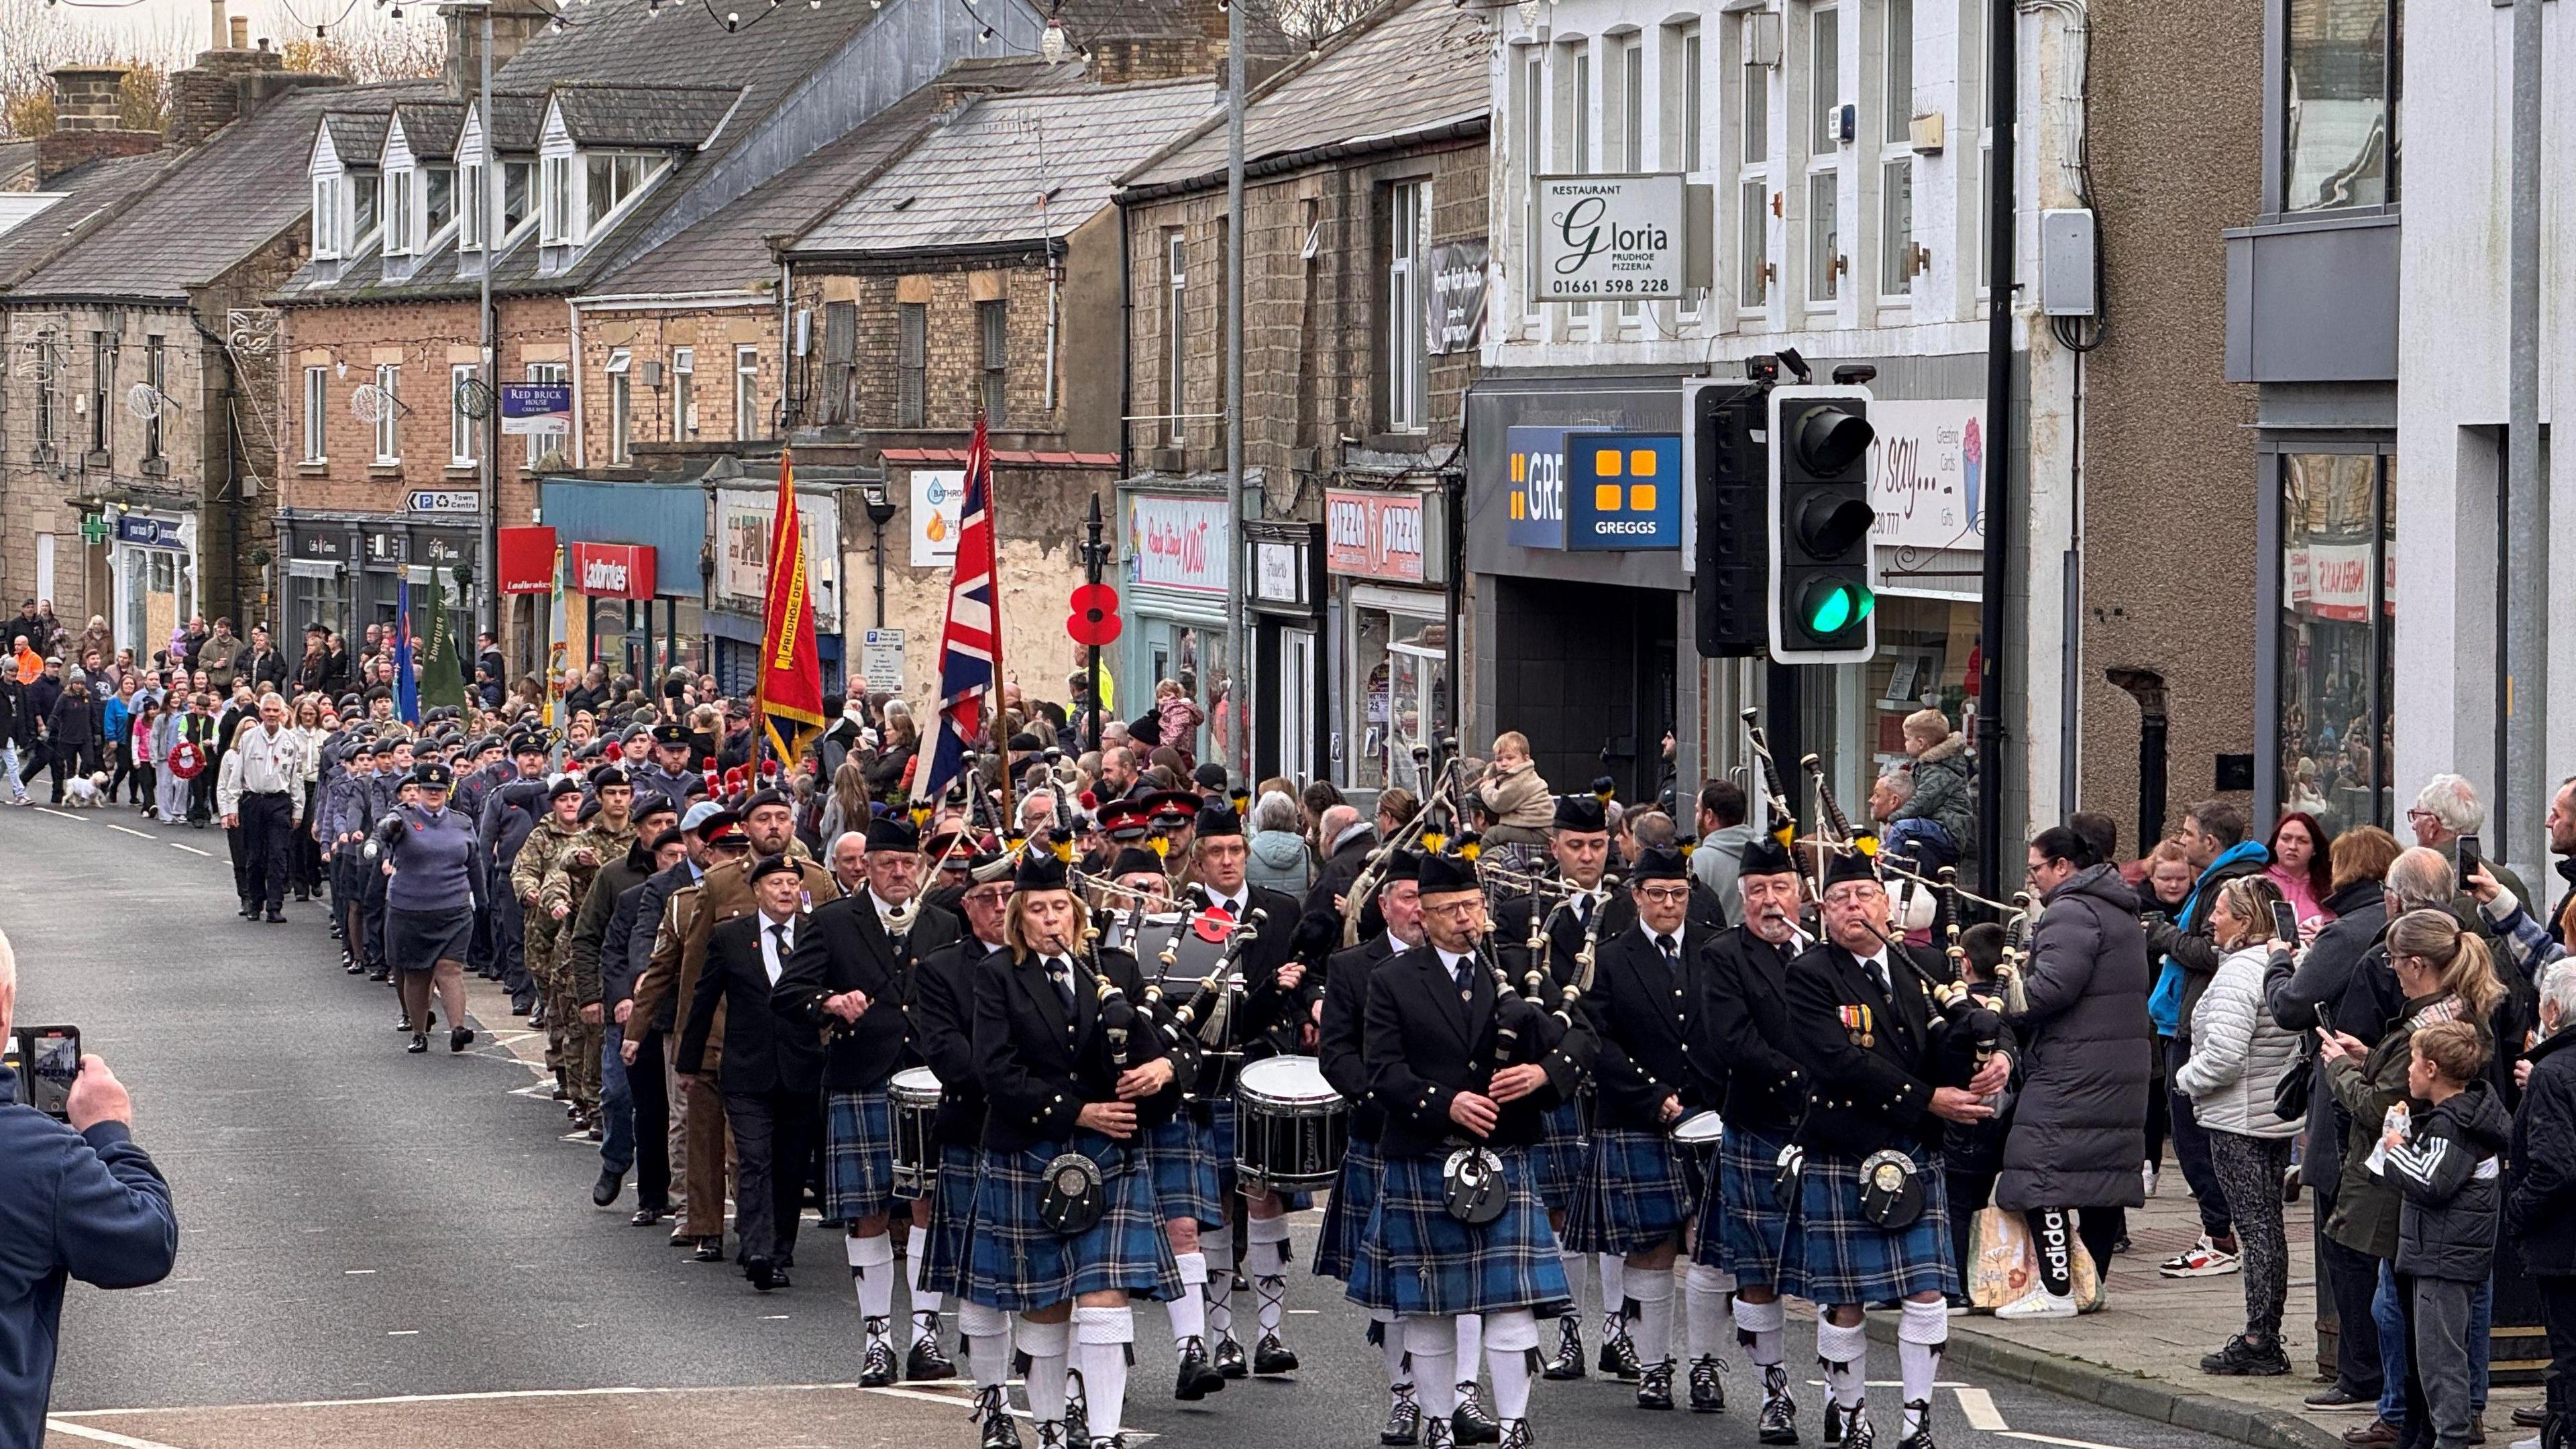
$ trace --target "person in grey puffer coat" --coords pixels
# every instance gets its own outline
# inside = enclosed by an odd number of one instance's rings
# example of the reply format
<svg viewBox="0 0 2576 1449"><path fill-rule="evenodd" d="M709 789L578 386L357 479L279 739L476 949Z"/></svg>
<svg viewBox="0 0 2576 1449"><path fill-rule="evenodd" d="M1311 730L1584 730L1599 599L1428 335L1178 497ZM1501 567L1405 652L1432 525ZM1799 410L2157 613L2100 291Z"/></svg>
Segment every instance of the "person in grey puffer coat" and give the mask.
<svg viewBox="0 0 2576 1449"><path fill-rule="evenodd" d="M2022 968L2025 1008L2011 1023L2022 1040L2020 1093L1994 1196L1997 1207L2032 1215L2034 1241L2065 1240L2064 1211L2075 1208L2084 1244L2104 1272L2123 1217L2117 1210L2142 1204L2141 1160L2152 1059L2147 1033L2146 1001L2151 979L2132 892L2112 865L2096 860L2092 844L2065 826L2042 831L2032 842L2033 878L2045 902L2034 923L2030 956ZM2015 1317L2072 1313L2071 1300L2027 1308ZM2043 1261L2044 1289L2062 1297L2067 1291Z"/></svg>
<svg viewBox="0 0 2576 1449"><path fill-rule="evenodd" d="M1285 794L1273 790L1261 796L1253 812L1246 879L1252 886L1269 888L1303 900L1314 876L1313 860L1300 829L1302 818L1297 801Z"/></svg>

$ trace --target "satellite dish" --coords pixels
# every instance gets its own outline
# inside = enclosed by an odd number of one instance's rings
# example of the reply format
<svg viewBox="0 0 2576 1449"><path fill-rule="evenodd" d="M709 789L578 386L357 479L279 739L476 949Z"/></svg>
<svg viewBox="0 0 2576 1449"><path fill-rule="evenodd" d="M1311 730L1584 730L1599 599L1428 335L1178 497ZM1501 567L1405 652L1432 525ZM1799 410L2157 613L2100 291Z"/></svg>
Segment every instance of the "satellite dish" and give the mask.
<svg viewBox="0 0 2576 1449"><path fill-rule="evenodd" d="M157 418L163 410L165 399L163 394L149 383L137 383L127 390L124 401L126 411L134 418L148 420Z"/></svg>
<svg viewBox="0 0 2576 1449"><path fill-rule="evenodd" d="M381 387L371 382L352 389L349 406L352 415L360 421L371 425L383 421L390 411L391 400Z"/></svg>

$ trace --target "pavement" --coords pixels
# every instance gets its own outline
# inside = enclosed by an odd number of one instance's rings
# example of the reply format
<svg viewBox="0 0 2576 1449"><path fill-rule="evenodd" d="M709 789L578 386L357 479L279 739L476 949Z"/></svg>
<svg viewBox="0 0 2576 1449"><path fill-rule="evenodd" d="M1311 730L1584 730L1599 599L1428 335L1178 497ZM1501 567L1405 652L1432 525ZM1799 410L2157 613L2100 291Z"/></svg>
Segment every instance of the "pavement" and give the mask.
<svg viewBox="0 0 2576 1449"><path fill-rule="evenodd" d="M859 1390L856 1305L814 1236L794 1290L761 1296L729 1266L701 1265L587 1197L598 1161L536 1084L535 1042L496 990L476 981L470 1015L484 1033L470 1052L406 1055L391 990L341 973L320 904L288 904L288 925L249 924L236 917L222 832L147 824L124 810L0 809L0 855L14 866L4 923L20 959L19 1021L76 1024L134 1091L138 1138L171 1178L182 1227L180 1263L168 1282L120 1294L72 1288L45 1449L228 1449L511 1442L567 1449L831 1449L974 1442L962 1384ZM2066 1325L1955 1318L1934 1420L1944 1449L2225 1449L2319 1449L2353 1417L2309 1420L2290 1412L2307 1379L2208 1380L2194 1363L2235 1327L2236 1278L2177 1283L2154 1278L2153 1261L2187 1240L2177 1191L2136 1219L2137 1250L2114 1268L2107 1311ZM1242 1382L1196 1406L1169 1399L1169 1335L1159 1310L1140 1305L1130 1441L1240 1439L1251 1429L1266 1449L1372 1446L1385 1406L1381 1360L1337 1286L1298 1271L1286 1331L1305 1364L1294 1377ZM1531 1411L1537 1440L1634 1449L1688 1440L1751 1449L1754 1378L1736 1361L1725 1415L1648 1414L1607 1379L1538 1386ZM1811 1326L1793 1315L1788 1362L1812 1383ZM1319 1213L1294 1222L1298 1261L1308 1260ZM1894 1384L1871 1395L1893 1445ZM2294 1319L2310 1300L2303 1255L2293 1283ZM1892 1350L1872 1356L1873 1383L1894 1377ZM1800 1394L1807 1433L1817 1434L1814 1388Z"/></svg>

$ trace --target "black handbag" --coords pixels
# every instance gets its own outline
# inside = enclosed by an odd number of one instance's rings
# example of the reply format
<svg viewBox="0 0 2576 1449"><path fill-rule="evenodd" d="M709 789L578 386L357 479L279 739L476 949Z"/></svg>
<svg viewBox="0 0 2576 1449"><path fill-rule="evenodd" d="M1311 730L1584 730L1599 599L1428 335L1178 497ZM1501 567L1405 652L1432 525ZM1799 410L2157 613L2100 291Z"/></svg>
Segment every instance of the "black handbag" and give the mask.
<svg viewBox="0 0 2576 1449"><path fill-rule="evenodd" d="M2291 1068L2277 1082L2273 1093L2272 1108L2275 1117L2285 1122L2305 1117L2311 1105L2315 1060L2315 1034L2301 1033L2299 1048Z"/></svg>

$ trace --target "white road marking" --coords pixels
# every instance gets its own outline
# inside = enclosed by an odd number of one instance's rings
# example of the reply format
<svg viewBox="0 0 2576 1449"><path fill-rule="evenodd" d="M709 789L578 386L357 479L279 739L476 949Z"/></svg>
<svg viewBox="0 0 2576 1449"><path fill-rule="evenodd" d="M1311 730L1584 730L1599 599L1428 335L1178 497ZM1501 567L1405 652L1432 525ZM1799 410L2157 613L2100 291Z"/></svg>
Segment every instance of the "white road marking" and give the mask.
<svg viewBox="0 0 2576 1449"><path fill-rule="evenodd" d="M171 847L195 855L205 858L211 858L211 853L179 842L169 842Z"/></svg>
<svg viewBox="0 0 2576 1449"><path fill-rule="evenodd" d="M344 1276L366 1276L376 1274L379 1270L367 1269L344 1270Z"/></svg>
<svg viewBox="0 0 2576 1449"><path fill-rule="evenodd" d="M791 1316L787 1314L778 1314L774 1315L760 1315L760 1321L787 1321Z"/></svg>
<svg viewBox="0 0 2576 1449"><path fill-rule="evenodd" d="M83 817L47 807L39 806L36 809L41 813L68 820L78 822L82 821Z"/></svg>
<svg viewBox="0 0 2576 1449"><path fill-rule="evenodd" d="M2118 1449L2118 1446L2103 1445L2097 1442L2022 1431L2003 1431L1999 1436L2056 1446L2060 1449Z"/></svg>
<svg viewBox="0 0 2576 1449"><path fill-rule="evenodd" d="M49 1416L46 1423L47 1431L128 1449L173 1449L167 1445L72 1422L57 1416Z"/></svg>
<svg viewBox="0 0 2576 1449"><path fill-rule="evenodd" d="M158 838L149 833L110 823L107 827L112 830L132 836L149 840Z"/></svg>
<svg viewBox="0 0 2576 1449"><path fill-rule="evenodd" d="M2008 1423L1995 1405L1989 1391L1982 1388L1960 1386L1955 1389L1963 1415L1974 1430L1986 1433L2000 1433L2008 1430Z"/></svg>
<svg viewBox="0 0 2576 1449"><path fill-rule="evenodd" d="M396 1331L388 1331L388 1336L419 1336L421 1330L398 1330Z"/></svg>
<svg viewBox="0 0 2576 1449"><path fill-rule="evenodd" d="M93 1418L202 1413L225 1410L319 1409L431 1403L499 1401L532 1399L756 1392L799 1392L853 1390L861 1387L853 1382L778 1385L641 1387L635 1386L461 1392L208 1406L175 1406L110 1408L81 1411L57 1411L55 1417Z"/></svg>

